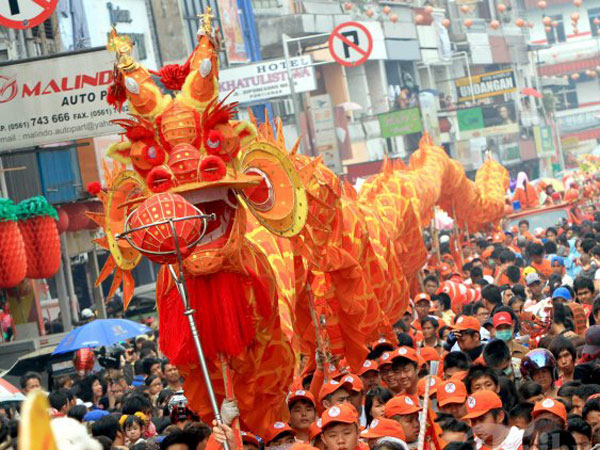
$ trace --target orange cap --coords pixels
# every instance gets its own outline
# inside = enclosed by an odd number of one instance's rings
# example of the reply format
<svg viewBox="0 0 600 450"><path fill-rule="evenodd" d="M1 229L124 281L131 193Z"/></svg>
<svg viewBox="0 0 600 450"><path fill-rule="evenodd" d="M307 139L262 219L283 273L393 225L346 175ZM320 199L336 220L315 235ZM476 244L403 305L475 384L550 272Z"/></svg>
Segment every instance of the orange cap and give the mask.
<svg viewBox="0 0 600 450"><path fill-rule="evenodd" d="M380 357L378 361L378 367L381 369L384 365L391 364L392 364L392 361L397 354L398 350L394 350L392 351L384 352Z"/></svg>
<svg viewBox="0 0 600 450"><path fill-rule="evenodd" d="M439 354L435 348L431 347L423 347L419 349L419 355L425 362L434 361L440 361L441 359Z"/></svg>
<svg viewBox="0 0 600 450"><path fill-rule="evenodd" d="M344 387L350 391L354 388L351 382L340 382L332 379L327 382L323 384L319 393L319 402L322 402L324 398L341 388Z"/></svg>
<svg viewBox="0 0 600 450"><path fill-rule="evenodd" d="M431 298L428 294L424 293L419 293L414 299L414 304L416 305L421 301L427 301L431 308L432 303Z"/></svg>
<svg viewBox="0 0 600 450"><path fill-rule="evenodd" d="M393 349L398 345L396 344L395 344L389 340L384 337L380 337L379 339L371 343L370 347L374 350L380 346L384 346L384 345L392 348Z"/></svg>
<svg viewBox="0 0 600 450"><path fill-rule="evenodd" d="M284 433L290 433L294 435L296 434L294 430L286 423L278 421L271 425L265 434L264 441L265 445L267 445L279 436Z"/></svg>
<svg viewBox="0 0 600 450"><path fill-rule="evenodd" d="M430 383L429 397L431 397L436 394L437 389L438 385L442 382L441 378L437 376L432 376ZM417 389L419 397L424 397L426 384L425 383L426 377L422 377L418 382Z"/></svg>
<svg viewBox="0 0 600 450"><path fill-rule="evenodd" d="M346 374L341 380L342 383L350 383L352 386L352 390L355 392L360 392L364 390L364 386L362 382L362 381L358 375L350 374Z"/></svg>
<svg viewBox="0 0 600 450"><path fill-rule="evenodd" d="M422 408L415 402L411 396L403 395L398 395L387 402L385 406L384 412L385 418L391 418L397 415L407 415L412 414L421 410Z"/></svg>
<svg viewBox="0 0 600 450"><path fill-rule="evenodd" d="M437 401L439 406L444 406L450 403L465 403L467 396L467 392L465 384L461 381L452 379L440 383L437 387Z"/></svg>
<svg viewBox="0 0 600 450"><path fill-rule="evenodd" d="M497 232L492 235L492 242L495 243L503 243L504 241L505 236L504 233Z"/></svg>
<svg viewBox="0 0 600 450"><path fill-rule="evenodd" d="M480 417L493 409L502 408L503 406L501 399L495 392L488 390L485 390L474 393L468 397L466 403L467 409L467 413L462 419L471 419Z"/></svg>
<svg viewBox="0 0 600 450"><path fill-rule="evenodd" d="M375 371L379 372L378 365L376 361L370 360L366 359L368 360L365 360L361 368L358 373L359 377L370 371Z"/></svg>
<svg viewBox="0 0 600 450"><path fill-rule="evenodd" d="M353 405L346 403L335 405L328 408L321 416L322 421L321 428L324 429L329 425L333 423L345 423L350 424L354 423L359 426L359 417L357 412Z"/></svg>
<svg viewBox="0 0 600 450"><path fill-rule="evenodd" d="M544 399L544 400L536 402L532 414L532 418L536 419L538 415L544 412L549 412L553 414L562 419L563 423L567 423L567 412L565 407L563 403L559 401L549 398Z"/></svg>
<svg viewBox="0 0 600 450"><path fill-rule="evenodd" d="M471 330L479 332L481 327L479 321L475 317L471 316L460 316L457 320L455 324L452 328L457 331L462 331Z"/></svg>
<svg viewBox="0 0 600 450"><path fill-rule="evenodd" d="M449 264L445 263L442 263L439 267L439 271L441 275L446 276L451 274L452 273L452 269Z"/></svg>
<svg viewBox="0 0 600 450"><path fill-rule="evenodd" d="M254 445L258 448L262 447L261 446L259 440L257 436L249 432L241 431L242 441L245 443L249 443Z"/></svg>
<svg viewBox="0 0 600 450"><path fill-rule="evenodd" d="M289 408L295 400L305 400L309 402L316 408L316 402L314 397L312 393L308 391L304 390L297 390L290 393L287 402Z"/></svg>
<svg viewBox="0 0 600 450"><path fill-rule="evenodd" d="M369 428L361 432L361 438L374 439L385 437L393 437L405 441L406 439L405 434L401 425L397 421L384 418L375 418L371 423Z"/></svg>
<svg viewBox="0 0 600 450"><path fill-rule="evenodd" d="M311 442L322 433L322 427L321 429L322 420L323 419L319 418L309 426L309 441Z"/></svg>
<svg viewBox="0 0 600 450"><path fill-rule="evenodd" d="M393 355L392 360L400 358L405 358L410 360L416 363L420 366L422 363L422 361L414 348L406 346L403 346L396 350L395 355Z"/></svg>

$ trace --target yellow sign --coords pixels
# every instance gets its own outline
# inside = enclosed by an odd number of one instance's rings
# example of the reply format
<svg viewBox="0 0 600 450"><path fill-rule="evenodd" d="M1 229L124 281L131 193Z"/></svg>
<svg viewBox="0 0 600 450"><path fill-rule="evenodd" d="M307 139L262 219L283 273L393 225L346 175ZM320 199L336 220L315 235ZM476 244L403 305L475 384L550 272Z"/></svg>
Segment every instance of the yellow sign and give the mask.
<svg viewBox="0 0 600 450"><path fill-rule="evenodd" d="M21 416L18 435L18 448L30 450L58 450L54 438L50 424L50 417L48 412L50 407L47 397L42 391L33 391L28 395L21 408Z"/></svg>
<svg viewBox="0 0 600 450"><path fill-rule="evenodd" d="M563 149L568 149L575 148L579 146L579 138L575 136L571 137L569 137L561 139L561 145Z"/></svg>
<svg viewBox="0 0 600 450"><path fill-rule="evenodd" d="M499 95L506 93L515 92L517 88L513 69L506 69L498 71L476 75L469 77L460 78L455 81L458 94L458 101L461 102L471 101L477 99Z"/></svg>

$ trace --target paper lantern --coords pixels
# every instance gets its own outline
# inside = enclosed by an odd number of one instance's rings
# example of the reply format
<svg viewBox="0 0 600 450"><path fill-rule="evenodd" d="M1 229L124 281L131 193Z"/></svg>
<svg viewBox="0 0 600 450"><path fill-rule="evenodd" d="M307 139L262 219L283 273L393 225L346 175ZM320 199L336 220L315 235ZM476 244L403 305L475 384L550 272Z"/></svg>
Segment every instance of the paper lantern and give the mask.
<svg viewBox="0 0 600 450"><path fill-rule="evenodd" d="M506 9L507 9L505 4L500 3L500 4L497 5L497 8L498 12L502 13L506 11Z"/></svg>
<svg viewBox="0 0 600 450"><path fill-rule="evenodd" d="M133 229L162 222L171 218L180 218L190 216L195 216L199 214L194 206L178 194L168 193L160 193L152 196L143 202L136 210L129 223L129 229ZM155 225L131 233L131 240L148 259L159 264L174 264L177 260L175 237L171 227L168 223ZM181 254L184 259L192 253L204 230L204 221L199 218L191 218L173 223Z"/></svg>
<svg viewBox="0 0 600 450"><path fill-rule="evenodd" d="M470 10L469 6L465 5L463 5L460 7L460 11L463 13L468 13Z"/></svg>
<svg viewBox="0 0 600 450"><path fill-rule="evenodd" d="M374 11L371 9L367 9L365 12L366 16L370 18L374 15Z"/></svg>
<svg viewBox="0 0 600 450"><path fill-rule="evenodd" d="M576 7L580 7L582 3L582 0L574 0L573 2Z"/></svg>
<svg viewBox="0 0 600 450"><path fill-rule="evenodd" d="M574 73L571 75L571 79L574 81L575 81L579 80L580 76L578 73Z"/></svg>
<svg viewBox="0 0 600 450"><path fill-rule="evenodd" d="M490 23L490 27L495 30L499 28L500 26L500 25L499 21L495 20L492 20Z"/></svg>
<svg viewBox="0 0 600 450"><path fill-rule="evenodd" d="M468 28L470 28L473 24L473 20L471 19L466 19L464 22L464 26Z"/></svg>
<svg viewBox="0 0 600 450"><path fill-rule="evenodd" d="M387 5L382 8L383 13L387 15L391 12L391 7Z"/></svg>
<svg viewBox="0 0 600 450"><path fill-rule="evenodd" d="M423 24L425 19L424 20L424 16L420 14L419 14L415 16L415 23L418 24Z"/></svg>
<svg viewBox="0 0 600 450"><path fill-rule="evenodd" d="M398 16L395 14L391 14L390 16L390 20L392 23L396 23L398 20Z"/></svg>
<svg viewBox="0 0 600 450"><path fill-rule="evenodd" d="M66 211L62 208L57 208L58 219L57 222L57 228L60 235L66 231L67 231L69 223L69 217Z"/></svg>
<svg viewBox="0 0 600 450"><path fill-rule="evenodd" d="M547 5L546 1L542 0L538 1L537 5L539 9L545 9Z"/></svg>
<svg viewBox="0 0 600 450"><path fill-rule="evenodd" d="M87 207L88 212L95 213L102 213L104 210L103 204L99 201L90 201L85 203L86 209ZM96 229L100 226L96 222L89 218L88 219L88 223L84 229L92 230Z"/></svg>
<svg viewBox="0 0 600 450"><path fill-rule="evenodd" d="M525 25L525 20L521 18L517 18L515 21L515 25L520 28L524 27Z"/></svg>
<svg viewBox="0 0 600 450"><path fill-rule="evenodd" d="M37 196L20 202L17 206L18 225L22 235L27 257L27 278L38 279L51 278L59 271L61 256L60 240L57 225L58 215L56 211L43 196Z"/></svg>
<svg viewBox="0 0 600 450"><path fill-rule="evenodd" d="M424 9L425 13L427 14L431 14L433 11L433 7L429 5L427 5Z"/></svg>
<svg viewBox="0 0 600 450"><path fill-rule="evenodd" d="M547 26L550 26L552 23L552 19L550 17L546 16L542 19L543 24Z"/></svg>
<svg viewBox="0 0 600 450"><path fill-rule="evenodd" d="M442 24L445 28L449 28L451 24L451 23L449 19L446 18L442 20Z"/></svg>
<svg viewBox="0 0 600 450"><path fill-rule="evenodd" d="M17 286L24 280L27 272L27 260L24 242L17 222L16 209L14 203L8 199L0 199L0 288L11 288Z"/></svg>
<svg viewBox="0 0 600 450"><path fill-rule="evenodd" d="M61 206L69 216L69 220L68 224L67 231L72 232L79 231L84 229L88 226L89 218L86 216L87 208L84 203L72 203Z"/></svg>
<svg viewBox="0 0 600 450"><path fill-rule="evenodd" d="M344 6L345 10L349 11L353 9L354 6L353 3L349 2L345 2L347 3L344 3Z"/></svg>

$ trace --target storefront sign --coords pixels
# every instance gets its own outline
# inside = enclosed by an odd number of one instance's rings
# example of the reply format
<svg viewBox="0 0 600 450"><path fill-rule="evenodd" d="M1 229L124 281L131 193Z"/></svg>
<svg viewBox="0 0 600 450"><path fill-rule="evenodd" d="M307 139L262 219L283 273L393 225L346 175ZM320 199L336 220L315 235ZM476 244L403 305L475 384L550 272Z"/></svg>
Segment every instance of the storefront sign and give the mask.
<svg viewBox="0 0 600 450"><path fill-rule="evenodd" d="M562 111L556 113L556 120L561 134L565 134L578 132L599 127L600 125L600 106L596 105L580 108L574 110Z"/></svg>
<svg viewBox="0 0 600 450"><path fill-rule="evenodd" d="M329 168L336 173L341 174L343 170L341 159L338 147L333 108L330 97L327 93L322 95L314 96L310 96L310 109L314 134L313 138L317 153L322 156L324 164Z"/></svg>
<svg viewBox="0 0 600 450"><path fill-rule="evenodd" d="M499 95L517 91L514 72L511 68L503 70L477 75L473 75L471 78L467 77L457 79L455 83L457 88L459 102L473 101L472 98L477 99Z"/></svg>
<svg viewBox="0 0 600 450"><path fill-rule="evenodd" d="M378 118L382 137L385 138L416 133L421 132L423 129L419 109L417 108L411 108L409 109L399 110L378 115Z"/></svg>
<svg viewBox="0 0 600 450"><path fill-rule="evenodd" d="M64 56L51 57L31 62L17 62L0 66L0 151L20 149L41 145L97 136L119 132L121 128L109 122L114 119L126 116L126 107L120 114L106 103L107 90L112 81L114 55L103 48Z"/></svg>
<svg viewBox="0 0 600 450"><path fill-rule="evenodd" d="M534 126L533 130L534 132L534 137L538 156L543 157L553 156L555 153L554 142L552 134L551 126Z"/></svg>
<svg viewBox="0 0 600 450"><path fill-rule="evenodd" d="M241 103L260 102L268 99L290 95L290 90L285 59L259 62L260 63L222 70L219 75L219 84L220 94L223 98L233 90L227 101ZM313 67L311 67L312 61L310 56L293 57L289 60L296 93L306 92L316 90L316 84Z"/></svg>

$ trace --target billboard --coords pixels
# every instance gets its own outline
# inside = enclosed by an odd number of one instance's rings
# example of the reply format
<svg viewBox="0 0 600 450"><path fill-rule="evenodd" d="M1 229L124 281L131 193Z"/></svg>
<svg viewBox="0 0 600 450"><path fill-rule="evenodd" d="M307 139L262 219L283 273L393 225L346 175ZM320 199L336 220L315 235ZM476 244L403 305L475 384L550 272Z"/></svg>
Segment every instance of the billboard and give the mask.
<svg viewBox="0 0 600 450"><path fill-rule="evenodd" d="M290 95L290 91L285 59L263 61L259 63L221 70L219 76L219 84L220 96L224 97L233 91L229 97L229 101L243 103L260 102L268 99ZM292 76L296 93L307 92L317 89L311 56L300 56L289 59Z"/></svg>
<svg viewBox="0 0 600 450"><path fill-rule="evenodd" d="M114 54L103 48L63 56L59 55L33 61L16 62L0 66L0 151L6 151L121 132L120 128L109 121L126 115L126 111L119 113L106 103L107 90L112 81Z"/></svg>
<svg viewBox="0 0 600 450"><path fill-rule="evenodd" d="M225 48L229 64L246 63L250 60L247 53L244 41L244 37L238 8L236 0L218 0L219 12L219 18L225 43Z"/></svg>
<svg viewBox="0 0 600 450"><path fill-rule="evenodd" d="M515 76L513 69L507 69L476 75L472 75L471 78L467 77L460 78L455 81L458 95L457 97L459 102L473 101L473 99L480 99L517 91Z"/></svg>
<svg viewBox="0 0 600 450"><path fill-rule="evenodd" d="M457 110L457 118L460 136L463 140L481 137L503 134L511 134L519 132L519 126L516 119L515 107L513 103L505 103L507 104L488 105L472 108L461 109Z"/></svg>
<svg viewBox="0 0 600 450"><path fill-rule="evenodd" d="M385 138L422 132L423 128L419 108L410 108L408 109L399 110L377 115L378 118L382 137Z"/></svg>

